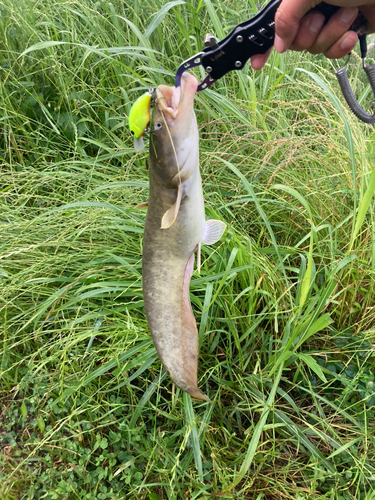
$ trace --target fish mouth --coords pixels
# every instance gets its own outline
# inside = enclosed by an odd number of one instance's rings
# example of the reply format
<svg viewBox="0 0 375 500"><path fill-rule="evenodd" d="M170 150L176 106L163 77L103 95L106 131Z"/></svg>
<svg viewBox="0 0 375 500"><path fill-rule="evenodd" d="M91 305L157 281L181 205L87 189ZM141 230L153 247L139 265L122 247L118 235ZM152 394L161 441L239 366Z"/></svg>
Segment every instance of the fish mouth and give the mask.
<svg viewBox="0 0 375 500"><path fill-rule="evenodd" d="M169 87L165 85L160 85L156 90L157 103L164 116L175 120L185 112L193 109L194 98L198 85L197 79L192 74L185 72L181 78L181 87Z"/></svg>

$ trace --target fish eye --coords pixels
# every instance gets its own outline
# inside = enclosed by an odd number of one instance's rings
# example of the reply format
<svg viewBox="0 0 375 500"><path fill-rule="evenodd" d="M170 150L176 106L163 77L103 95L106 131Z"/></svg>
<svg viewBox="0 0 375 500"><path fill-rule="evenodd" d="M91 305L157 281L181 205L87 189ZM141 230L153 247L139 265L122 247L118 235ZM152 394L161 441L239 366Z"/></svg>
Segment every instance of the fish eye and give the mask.
<svg viewBox="0 0 375 500"><path fill-rule="evenodd" d="M157 130L162 128L162 124L159 122L156 123L154 128Z"/></svg>

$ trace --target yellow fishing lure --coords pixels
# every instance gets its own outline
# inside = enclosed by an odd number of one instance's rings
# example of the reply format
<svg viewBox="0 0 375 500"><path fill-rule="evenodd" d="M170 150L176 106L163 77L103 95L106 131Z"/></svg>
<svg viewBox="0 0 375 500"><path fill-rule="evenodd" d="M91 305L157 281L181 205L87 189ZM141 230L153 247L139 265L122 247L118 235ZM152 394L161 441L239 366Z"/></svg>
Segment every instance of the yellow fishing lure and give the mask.
<svg viewBox="0 0 375 500"><path fill-rule="evenodd" d="M134 136L134 147L136 151L142 150L144 146L143 137L142 137L145 132L150 121L150 109L152 94L152 90L144 94L137 99L133 105L130 111L129 116L129 127L130 131Z"/></svg>

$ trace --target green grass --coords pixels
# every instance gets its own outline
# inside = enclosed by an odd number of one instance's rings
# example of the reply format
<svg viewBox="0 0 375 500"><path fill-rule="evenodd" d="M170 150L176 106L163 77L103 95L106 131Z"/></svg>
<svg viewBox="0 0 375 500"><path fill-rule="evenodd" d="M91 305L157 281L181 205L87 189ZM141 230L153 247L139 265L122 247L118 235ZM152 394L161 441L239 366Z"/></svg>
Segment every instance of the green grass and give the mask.
<svg viewBox="0 0 375 500"><path fill-rule="evenodd" d="M181 62L201 49L206 31L221 37L255 12L255 2L209 0L121 2L0 0L0 69L1 73L0 300L0 497L5 500L32 499L92 500L97 499L296 499L369 500L375 498L375 318L374 129L359 122L346 110L333 72L337 63L304 54L272 55L266 68L257 74L248 67L242 72L230 74L196 97L196 109L201 135L201 164L207 217L225 220L229 230L217 246L203 248L201 275L192 274L191 299L200 334L199 386L213 401L212 405L196 403L171 384L160 364L149 335L143 308L141 281L142 234L146 212L133 208L148 198L147 150L135 155L126 122L131 103L151 85L173 84L173 74ZM356 94L364 106L370 99L359 64L353 59L349 72Z"/></svg>

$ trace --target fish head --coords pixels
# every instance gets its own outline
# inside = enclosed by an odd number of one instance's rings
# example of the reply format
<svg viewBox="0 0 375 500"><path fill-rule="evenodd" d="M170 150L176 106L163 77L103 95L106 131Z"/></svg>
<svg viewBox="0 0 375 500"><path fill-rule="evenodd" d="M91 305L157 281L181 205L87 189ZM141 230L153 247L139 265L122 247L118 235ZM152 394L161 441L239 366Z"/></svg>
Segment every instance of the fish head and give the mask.
<svg viewBox="0 0 375 500"><path fill-rule="evenodd" d="M189 178L199 167L199 137L197 123L194 111L194 98L198 84L197 80L192 74L184 73L181 79L181 86L176 88L161 85L155 90L156 100L150 127L151 136L150 145L150 167L166 187L174 188Z"/></svg>

